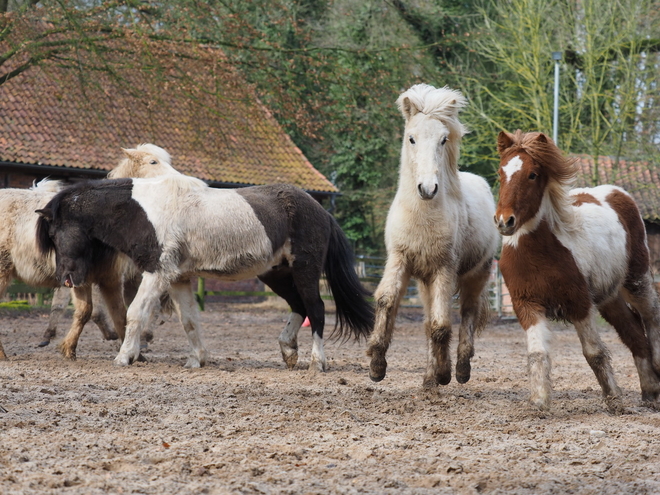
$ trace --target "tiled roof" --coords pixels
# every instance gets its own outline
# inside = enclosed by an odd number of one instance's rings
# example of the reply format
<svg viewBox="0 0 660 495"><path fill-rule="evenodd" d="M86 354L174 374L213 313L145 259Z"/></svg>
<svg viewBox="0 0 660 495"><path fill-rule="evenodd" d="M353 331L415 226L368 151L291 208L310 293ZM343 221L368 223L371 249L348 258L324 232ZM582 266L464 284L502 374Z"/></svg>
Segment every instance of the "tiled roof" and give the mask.
<svg viewBox="0 0 660 495"><path fill-rule="evenodd" d="M611 157L600 156L598 160L598 184L612 184L622 187L632 195L641 211L642 217L646 220L654 222L660 221L660 172L646 161L637 161L619 160L618 166ZM593 157L584 155L576 156L581 172L578 178L577 187L587 187L593 184L592 179L594 167Z"/></svg>
<svg viewBox="0 0 660 495"><path fill-rule="evenodd" d="M23 164L37 164L85 169L111 170L122 157L120 147L133 148L141 143L149 142L165 148L173 158L173 166L184 173L209 181L239 185L288 182L310 191L336 193L336 187L313 167L237 73L225 65L220 52L206 48L196 50L193 57L177 58L177 64L151 76L130 66L129 60L113 77L102 71L95 72L93 80L83 80L89 75L51 63L35 67L0 86L0 161Z"/></svg>

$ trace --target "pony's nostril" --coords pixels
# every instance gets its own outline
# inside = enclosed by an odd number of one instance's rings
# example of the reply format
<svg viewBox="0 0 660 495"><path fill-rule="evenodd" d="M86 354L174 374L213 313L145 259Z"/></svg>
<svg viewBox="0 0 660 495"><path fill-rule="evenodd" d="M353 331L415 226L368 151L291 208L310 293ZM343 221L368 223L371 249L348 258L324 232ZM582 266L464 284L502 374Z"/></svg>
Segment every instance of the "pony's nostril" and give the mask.
<svg viewBox="0 0 660 495"><path fill-rule="evenodd" d="M435 184L434 190L432 194L434 197L436 193L437 195L438 189L438 184Z"/></svg>
<svg viewBox="0 0 660 495"><path fill-rule="evenodd" d="M511 226L512 228L515 224L515 217L511 215L507 221L506 226L510 228Z"/></svg>
<svg viewBox="0 0 660 495"><path fill-rule="evenodd" d="M493 218L495 224L497 225L498 223L497 215L494 215Z"/></svg>
<svg viewBox="0 0 660 495"><path fill-rule="evenodd" d="M419 194L423 196L424 195L422 187L422 184L418 184L418 190Z"/></svg>

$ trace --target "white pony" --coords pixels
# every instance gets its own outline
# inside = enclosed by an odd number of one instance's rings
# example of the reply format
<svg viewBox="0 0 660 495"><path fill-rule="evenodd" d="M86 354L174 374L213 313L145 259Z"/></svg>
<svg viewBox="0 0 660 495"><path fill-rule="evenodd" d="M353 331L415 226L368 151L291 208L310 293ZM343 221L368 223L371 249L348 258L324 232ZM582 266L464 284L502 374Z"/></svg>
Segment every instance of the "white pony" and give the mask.
<svg viewBox="0 0 660 495"><path fill-rule="evenodd" d="M450 341L452 332L451 314L452 296L459 292L461 320L456 371L457 382L464 383L470 379L470 360L474 353L474 334L486 325L489 308L487 283L499 236L493 225L494 200L487 182L476 175L458 171L459 147L465 129L458 119L458 111L468 103L460 92L447 88L437 89L427 84L417 84L401 94L396 102L405 120L398 190L388 214L385 233L387 260L384 274L375 294L376 305L375 328L369 340L367 355L371 357L370 378L379 382L385 377L387 364L385 356L391 341L398 306L411 277L417 279L425 311L425 327L428 344L427 367L423 383L425 389L449 383L451 379Z"/></svg>

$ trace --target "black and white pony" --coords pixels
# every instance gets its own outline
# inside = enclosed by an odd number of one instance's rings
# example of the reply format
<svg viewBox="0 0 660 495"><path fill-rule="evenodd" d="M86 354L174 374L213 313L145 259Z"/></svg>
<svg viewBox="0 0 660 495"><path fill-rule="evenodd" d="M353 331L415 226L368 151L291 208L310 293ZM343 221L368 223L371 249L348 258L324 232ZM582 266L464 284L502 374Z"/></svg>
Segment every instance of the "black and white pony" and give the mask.
<svg viewBox="0 0 660 495"><path fill-rule="evenodd" d="M191 276L211 276L229 280L238 280L257 276L290 305L292 312L279 338L283 358L290 369L297 363L297 333L306 315L311 322L313 342L310 370L325 371L327 366L323 348L324 304L320 296L319 279L324 272L337 305L337 337L367 337L373 325L373 310L354 270L352 250L345 236L332 216L304 191L289 185L258 186L234 190L211 188L197 178L176 174L150 179L123 179L80 183L59 193L39 212L38 243L43 253L56 252L56 275L60 283L75 287L85 283L93 265L115 257L120 252L132 259L144 274L136 296L128 309L126 335L115 363L123 367L138 359L140 333L147 325L163 293L169 292L193 350L186 367L201 367L207 362L207 352L200 337L198 311L190 283Z"/></svg>

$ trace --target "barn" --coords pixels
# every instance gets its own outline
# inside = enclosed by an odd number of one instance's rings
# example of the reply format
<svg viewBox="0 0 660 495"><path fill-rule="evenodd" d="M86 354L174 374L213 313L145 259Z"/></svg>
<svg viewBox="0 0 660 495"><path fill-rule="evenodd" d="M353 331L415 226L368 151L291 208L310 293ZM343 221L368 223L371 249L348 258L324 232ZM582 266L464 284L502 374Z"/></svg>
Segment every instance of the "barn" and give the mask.
<svg viewBox="0 0 660 495"><path fill-rule="evenodd" d="M226 188L275 183L291 183L304 189L328 208L339 190L309 162L239 74L225 63L221 52L207 47L195 48L194 54L179 46L158 44L161 59L167 60L168 49L178 62L151 75L129 64L114 64L112 75L105 71L96 71L92 81L79 71L58 61L45 61L0 85L0 188L25 188L45 177L69 182L103 178L122 158L121 148L134 148L139 144L149 142L165 148L173 158L173 166L183 173L198 177L213 187Z"/></svg>

